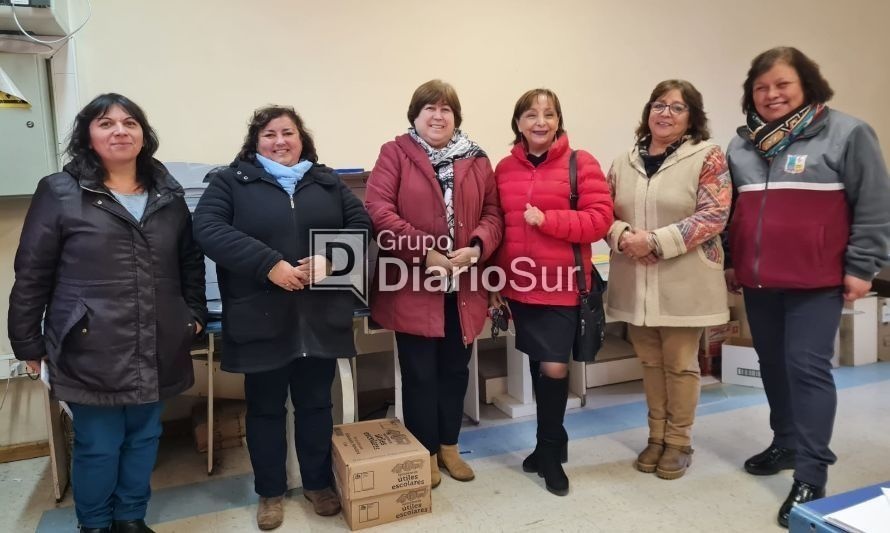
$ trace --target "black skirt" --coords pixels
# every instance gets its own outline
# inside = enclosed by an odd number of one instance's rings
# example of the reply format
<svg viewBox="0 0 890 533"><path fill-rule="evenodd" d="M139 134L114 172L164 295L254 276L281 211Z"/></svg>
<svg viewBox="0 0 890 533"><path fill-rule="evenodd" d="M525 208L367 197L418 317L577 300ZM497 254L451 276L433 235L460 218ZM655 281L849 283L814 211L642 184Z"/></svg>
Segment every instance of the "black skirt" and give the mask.
<svg viewBox="0 0 890 533"><path fill-rule="evenodd" d="M516 348L529 356L531 361L569 363L578 323L578 306L560 306L528 304L509 299L508 302L515 328Z"/></svg>

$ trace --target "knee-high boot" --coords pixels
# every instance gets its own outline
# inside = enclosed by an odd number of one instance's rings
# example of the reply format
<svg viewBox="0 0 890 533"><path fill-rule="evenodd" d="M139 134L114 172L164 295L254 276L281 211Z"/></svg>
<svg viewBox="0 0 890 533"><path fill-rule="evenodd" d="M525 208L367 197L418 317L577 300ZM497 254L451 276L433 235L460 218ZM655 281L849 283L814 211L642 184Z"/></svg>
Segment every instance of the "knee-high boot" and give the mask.
<svg viewBox="0 0 890 533"><path fill-rule="evenodd" d="M561 465L561 451L567 444L567 434L564 427L564 418L568 392L568 378L555 379L541 374L538 381L537 411L538 437L536 452L538 475L544 478L547 490L554 494L562 496L567 495L569 488L569 481Z"/></svg>
<svg viewBox="0 0 890 533"><path fill-rule="evenodd" d="M524 459L522 465L523 471L530 473L538 473L537 447ZM540 376L540 362L529 360L533 391L536 397L538 396L538 383ZM567 462L567 448L568 436L563 426L562 430L564 443L561 449L560 456L560 462L564 464ZM536 434L536 438L540 441L540 430ZM540 424L537 426L540 428Z"/></svg>

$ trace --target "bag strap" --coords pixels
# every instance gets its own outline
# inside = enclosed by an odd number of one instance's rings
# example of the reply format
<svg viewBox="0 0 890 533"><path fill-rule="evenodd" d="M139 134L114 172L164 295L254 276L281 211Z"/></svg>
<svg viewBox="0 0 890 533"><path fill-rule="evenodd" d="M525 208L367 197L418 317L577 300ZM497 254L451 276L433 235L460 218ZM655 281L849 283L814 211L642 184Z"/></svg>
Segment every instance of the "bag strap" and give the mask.
<svg viewBox="0 0 890 533"><path fill-rule="evenodd" d="M577 172L576 151L571 152L569 164L570 192L570 206L572 210L577 210L577 205L579 197L577 187ZM587 288L584 274L583 263L579 244L572 243L575 261L575 265L579 268L576 273L579 290L582 297L586 297L589 293ZM603 293L605 283L598 271L593 265L591 269L592 281L597 291Z"/></svg>
<svg viewBox="0 0 890 533"><path fill-rule="evenodd" d="M570 155L569 164L570 198L570 206L572 210L577 210L578 199L577 168L577 162L576 151L573 150ZM572 243L575 262L575 266L578 267L576 273L578 288L582 298L586 297L588 293L584 271L580 246L578 243Z"/></svg>

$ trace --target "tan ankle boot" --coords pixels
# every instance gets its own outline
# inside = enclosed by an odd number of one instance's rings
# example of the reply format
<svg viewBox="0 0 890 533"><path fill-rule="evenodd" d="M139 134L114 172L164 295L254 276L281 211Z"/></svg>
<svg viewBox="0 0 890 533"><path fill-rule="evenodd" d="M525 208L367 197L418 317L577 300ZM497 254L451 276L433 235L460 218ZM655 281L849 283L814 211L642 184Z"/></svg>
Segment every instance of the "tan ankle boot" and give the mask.
<svg viewBox="0 0 890 533"><path fill-rule="evenodd" d="M282 525L284 512L283 507L284 496L282 496L266 498L267 497L260 497L257 512L257 524L260 530L272 530Z"/></svg>
<svg viewBox="0 0 890 533"><path fill-rule="evenodd" d="M304 497L312 503L315 513L321 516L331 516L340 512L341 508L338 497L332 488L328 487L320 490L309 490L303 489Z"/></svg>
<svg viewBox="0 0 890 533"><path fill-rule="evenodd" d="M431 479L431 488L437 488L441 482L441 475L439 469L437 454L432 454L430 457Z"/></svg>
<svg viewBox="0 0 890 533"><path fill-rule="evenodd" d="M438 456L438 465L446 470L452 478L461 481L468 481L473 480L475 476L472 469L460 456L458 445L440 445Z"/></svg>
<svg viewBox="0 0 890 533"><path fill-rule="evenodd" d="M656 470L656 474L659 478L671 480L682 477L691 463L691 457L693 453L693 449L689 446L679 446L666 443L663 454L657 463Z"/></svg>
<svg viewBox="0 0 890 533"><path fill-rule="evenodd" d="M650 473L655 472L658 463L664 451L665 447L663 441L650 438L646 447L639 455L634 464L635 468L640 471L646 473Z"/></svg>

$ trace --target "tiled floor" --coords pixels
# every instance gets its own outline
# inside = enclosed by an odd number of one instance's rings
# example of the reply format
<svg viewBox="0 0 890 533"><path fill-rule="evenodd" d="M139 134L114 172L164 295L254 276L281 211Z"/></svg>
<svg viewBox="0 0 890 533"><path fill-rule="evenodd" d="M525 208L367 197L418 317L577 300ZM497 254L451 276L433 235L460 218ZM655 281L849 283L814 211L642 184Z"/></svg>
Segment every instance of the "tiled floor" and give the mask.
<svg viewBox="0 0 890 533"><path fill-rule="evenodd" d="M646 443L645 412L639 382L589 390L587 408L570 411L565 422L571 436L567 472L571 481L571 494L562 498L547 493L539 477L521 472L520 462L534 442L534 421L530 419L507 420L494 409L484 409L482 425L464 428L460 444L478 475L472 483L460 483L445 476L441 486L433 492L433 513L399 523L377 527L376 531L427 531L458 532L481 531L687 532L694 531L741 532L781 531L775 524L775 514L791 483L790 471L771 477L748 476L740 467L745 458L768 445L768 411L762 390L713 384L704 388L696 426L694 463L685 477L668 482L632 469L634 455ZM257 531L254 519L256 504L249 464L244 450L225 450L219 472L209 479L204 472L204 456L195 453L190 442L172 439L163 444L153 481L154 493L147 520L158 533ZM873 365L838 369L839 405L833 448L839 461L830 471L829 494L890 480L890 430L890 362ZM47 458L0 465L0 531L73 531L76 523L70 497L56 506L51 496ZM346 531L342 517L318 518L297 489L287 499L284 531Z"/></svg>

